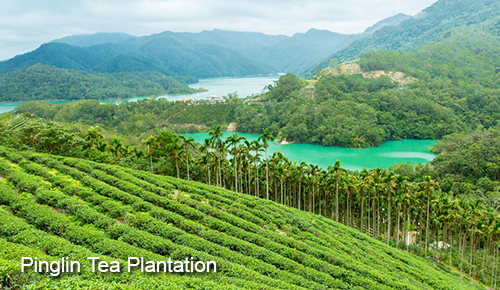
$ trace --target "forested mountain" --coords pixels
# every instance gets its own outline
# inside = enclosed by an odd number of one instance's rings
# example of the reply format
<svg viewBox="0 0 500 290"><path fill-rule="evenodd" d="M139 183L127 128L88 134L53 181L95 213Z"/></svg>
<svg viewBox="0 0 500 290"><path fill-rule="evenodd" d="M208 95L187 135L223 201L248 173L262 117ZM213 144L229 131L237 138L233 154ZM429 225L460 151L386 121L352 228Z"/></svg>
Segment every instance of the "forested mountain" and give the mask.
<svg viewBox="0 0 500 290"><path fill-rule="evenodd" d="M188 87L183 78L177 80L173 77L168 77L159 73L153 72L120 73L112 74L92 74L80 71L61 69L51 66L37 64L22 70L0 75L0 102L39 100L54 100L105 99L126 98L134 96L140 96L162 94L192 93L196 91Z"/></svg>
<svg viewBox="0 0 500 290"><path fill-rule="evenodd" d="M210 45L186 46L168 37L149 41L138 47L122 44L105 44L88 47L78 47L60 43L52 43L44 44L36 50L0 63L0 72L4 73L24 68L39 63L69 69L83 70L89 72L104 72L108 73L146 71L153 71L172 76L193 76L205 78L222 76L255 75L262 73L270 73L272 69L266 69L252 61L230 50L217 46Z"/></svg>
<svg viewBox="0 0 500 290"><path fill-rule="evenodd" d="M333 54L318 65L312 67L304 74L311 76L319 66L326 69L331 59L335 58L342 62L353 60L357 58L363 53L375 50L412 51L416 48L424 44L432 42L436 42L448 36L450 31L455 28L473 25L491 21L500 15L500 2L493 0L480 0L476 1L458 0L440 0L420 13L398 24L382 28L369 37L357 41L345 48L337 52L332 51Z"/></svg>
<svg viewBox="0 0 500 290"><path fill-rule="evenodd" d="M135 38L136 36L124 33L94 33L96 34L80 35L74 35L68 36L58 39L53 40L52 42L63 43L68 44L73 46L84 47L92 46L101 44L112 43L119 43L129 39Z"/></svg>
<svg viewBox="0 0 500 290"><path fill-rule="evenodd" d="M403 14L381 21L363 33L350 35L312 29L305 33L299 33L291 37L282 35L268 35L260 33L224 31L220 30L204 31L197 33L176 33L167 31L162 33L140 37L121 34L102 34L71 36L48 43L31 52L0 62L0 74L25 68L38 63L69 69L83 70L89 72L104 72L108 73L142 71L155 71L166 75L183 76L193 76L201 78L228 76L254 75L281 72L293 72L317 62L329 55L332 51L336 51L359 39L367 36L375 30L387 24L392 24L405 19Z"/></svg>

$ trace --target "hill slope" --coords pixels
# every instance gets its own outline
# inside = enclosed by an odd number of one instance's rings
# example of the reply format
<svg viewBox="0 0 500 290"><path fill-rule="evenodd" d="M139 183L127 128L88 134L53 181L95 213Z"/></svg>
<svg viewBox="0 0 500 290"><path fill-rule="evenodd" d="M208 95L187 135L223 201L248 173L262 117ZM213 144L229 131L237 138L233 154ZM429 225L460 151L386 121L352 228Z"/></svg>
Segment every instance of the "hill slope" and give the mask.
<svg viewBox="0 0 500 290"><path fill-rule="evenodd" d="M160 94L195 93L194 89L189 88L187 84L155 72L119 73L115 74L92 74L84 72L57 68L56 67L37 64L22 70L0 75L0 102L40 100L67 100L125 98L136 96L155 95Z"/></svg>
<svg viewBox="0 0 500 290"><path fill-rule="evenodd" d="M455 28L479 24L500 16L500 2L492 0L467 1L465 0L440 0L420 13L396 25L388 26L380 29L371 36L357 41L345 48L337 52L332 51L332 55L321 62L319 66L323 68L327 67L330 59L335 58L342 62L353 60L357 58L362 54L374 50L385 50L404 51L409 52L424 44L438 41L446 36L449 31ZM308 76L312 74L318 66L318 64L309 70Z"/></svg>
<svg viewBox="0 0 500 290"><path fill-rule="evenodd" d="M128 289L157 286L169 289L195 288L224 289L466 289L482 289L463 280L458 275L441 269L430 261L394 249L359 232L322 217L283 206L272 202L201 184L83 160L26 152L14 152L10 149L0 147L0 220L0 243L5 250L0 252L0 260L9 266L0 268L0 283L8 287L19 284L63 287L69 283L102 288L121 287ZM216 261L220 272L211 274L178 276L166 274L144 276L138 273L115 275L97 275L84 270L80 276L64 275L58 280L31 273L20 274L19 258L28 255L54 260L64 256L83 261L90 256L99 256L105 260L125 260L131 255L153 260L196 258Z"/></svg>

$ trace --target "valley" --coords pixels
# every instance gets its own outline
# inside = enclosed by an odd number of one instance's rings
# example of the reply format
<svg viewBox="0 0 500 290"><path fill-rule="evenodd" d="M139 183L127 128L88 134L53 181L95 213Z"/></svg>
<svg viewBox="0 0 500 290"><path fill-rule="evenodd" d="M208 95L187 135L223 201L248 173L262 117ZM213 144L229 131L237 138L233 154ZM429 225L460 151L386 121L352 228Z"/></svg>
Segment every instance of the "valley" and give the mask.
<svg viewBox="0 0 500 290"><path fill-rule="evenodd" d="M0 63L0 246L0 288L5 289L492 289L500 287L500 1L432 0L426 9L422 3L399 3L361 1L363 9L341 0L335 6L312 0L302 7L295 3L228 3L223 10L212 3L172 2L123 3L112 17L101 17L112 5L104 0L100 9L87 2L84 10L64 6L76 20L93 14L100 32L62 36ZM106 265L120 265L129 270L141 260L153 265L162 261L206 262L217 267L216 273L145 273L141 270L96 274L88 257L97 257ZM47 266L66 260L82 265L82 271L62 273ZM47 265L46 270L22 266L23 256ZM100 23L114 24L122 22L123 32L112 33ZM97 31L89 25L65 18L82 31ZM189 4L189 13L175 9ZM323 29L334 24L339 30ZM4 9L16 15L11 5Z"/></svg>

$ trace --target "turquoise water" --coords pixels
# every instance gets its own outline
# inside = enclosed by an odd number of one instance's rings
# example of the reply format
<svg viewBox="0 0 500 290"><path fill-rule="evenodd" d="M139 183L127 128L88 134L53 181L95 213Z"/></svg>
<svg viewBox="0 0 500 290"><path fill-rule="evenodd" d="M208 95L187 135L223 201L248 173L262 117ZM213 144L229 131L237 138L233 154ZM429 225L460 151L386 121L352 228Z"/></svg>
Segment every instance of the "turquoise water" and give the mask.
<svg viewBox="0 0 500 290"><path fill-rule="evenodd" d="M268 150L270 155L274 152L281 151L290 160L299 162L304 161L308 163L317 164L324 168L334 163L336 159L340 160L343 167L352 170L358 170L362 168L368 168L381 167L386 168L395 163L404 162L418 162L425 163L431 161L437 156L428 152L428 148L434 144L437 140L403 140L401 141L395 141L385 142L379 147L361 149L357 149L337 147L325 147L317 145L303 144L279 145L275 144L271 144ZM172 101L186 99L203 99L209 96L214 95L224 96L230 93L237 92L240 97L244 97L261 92L263 88L277 80L280 76L265 76L262 77L224 78L202 79L196 84L190 86L194 88L204 88L210 90L207 92L189 95L162 96L158 98L164 98ZM23 102L17 102L15 103L0 103L0 113L12 111ZM208 136L207 133L196 133L192 134L184 134L187 136L193 136L197 142L201 142ZM239 133L243 136L250 140L255 140L259 135ZM149 97L134 97L136 98L123 99L129 101L134 101ZM49 101L56 104L66 103L72 101Z"/></svg>
<svg viewBox="0 0 500 290"><path fill-rule="evenodd" d="M163 98L174 101L179 100L188 99L199 100L213 95L226 96L230 93L236 92L240 98L245 98L254 94L260 94L267 85L272 84L279 79L279 75L272 76L248 77L228 77L222 78L202 79L196 84L188 85L194 89L201 88L208 89L208 92L194 94L176 95L168 95L157 97L159 98ZM134 101L139 99L143 99L146 97L140 97L136 98L125 99L128 101Z"/></svg>
<svg viewBox="0 0 500 290"><path fill-rule="evenodd" d="M201 79L199 83L190 85L193 88L203 88L208 90L208 92L194 94L180 95L168 95L157 97L173 101L185 99L191 99L196 100L205 98L212 95L227 96L227 94L237 92L238 96L242 98L254 94L260 93L263 88L279 79L279 75L273 76L248 77L228 78L230 77L223 78ZM14 110L18 106L24 102L14 102L12 103L0 103L0 114ZM128 98L119 101L115 100L105 100L103 101L119 103L121 101L136 101L142 99L152 98L150 97L134 97ZM58 104L70 102L72 101L48 101L52 103Z"/></svg>
<svg viewBox="0 0 500 290"><path fill-rule="evenodd" d="M25 102L13 102L9 103L0 103L0 115L1 113L5 113L11 111L12 111L18 106L24 103ZM56 101L47 101L50 103L57 104L61 104L71 102L71 101L58 100Z"/></svg>
<svg viewBox="0 0 500 290"><path fill-rule="evenodd" d="M326 147L318 145L304 144L294 144L286 145L270 144L268 151L269 156L276 152L281 151L289 160L299 162L304 161L310 164L316 164L326 169L329 165L334 164L336 159L339 159L342 167L351 170L359 170L363 168L371 169L377 167L386 168L395 163L417 162L424 163L431 161L438 156L427 151L437 140L412 140L390 141L382 143L380 147L374 147L361 149L357 149L340 147ZM193 137L196 141L201 143L204 139L208 137L208 133L190 133L181 135ZM237 134L245 137L249 140L255 140L260 136L256 134L239 133ZM224 138L232 134L232 132L224 132Z"/></svg>

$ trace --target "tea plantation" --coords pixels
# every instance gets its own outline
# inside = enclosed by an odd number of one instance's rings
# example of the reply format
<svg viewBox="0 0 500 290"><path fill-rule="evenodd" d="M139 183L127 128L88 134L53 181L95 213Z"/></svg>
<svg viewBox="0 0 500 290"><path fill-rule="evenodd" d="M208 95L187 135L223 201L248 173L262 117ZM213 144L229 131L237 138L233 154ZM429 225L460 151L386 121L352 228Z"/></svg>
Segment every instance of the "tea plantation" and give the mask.
<svg viewBox="0 0 500 290"><path fill-rule="evenodd" d="M21 152L0 146L0 286L9 289L271 289L483 289L436 263L393 248L360 232L320 216L294 209L269 201L198 183L83 160L29 152ZM145 274L140 271L104 274L91 272L86 257L99 257L107 261L120 261L125 265L128 257L143 257L149 260L183 260L187 257L217 263L217 273ZM82 262L82 271L78 273L66 273L58 277L30 271L21 274L20 257L36 257L40 260L53 261L65 257Z"/></svg>

